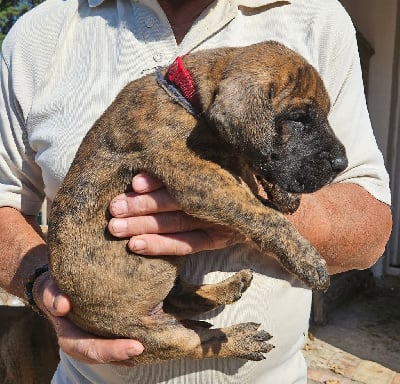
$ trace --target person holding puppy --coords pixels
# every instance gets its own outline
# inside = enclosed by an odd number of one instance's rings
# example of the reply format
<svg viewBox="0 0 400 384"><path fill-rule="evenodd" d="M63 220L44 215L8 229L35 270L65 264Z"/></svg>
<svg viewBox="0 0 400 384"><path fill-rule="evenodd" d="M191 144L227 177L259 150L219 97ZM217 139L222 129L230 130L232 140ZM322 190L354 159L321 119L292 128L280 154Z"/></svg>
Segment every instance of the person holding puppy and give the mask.
<svg viewBox="0 0 400 384"><path fill-rule="evenodd" d="M174 58L197 50L227 46L243 46L266 40L276 40L303 55L321 74L331 99L330 124L346 147L350 165L332 184L312 194L303 195L299 209L288 218L304 237L312 243L326 260L331 273L371 267L382 254L391 229L390 198L387 173L372 133L364 98L354 29L348 16L336 0L257 1L163 0L48 0L18 20L2 46L0 125L2 137L0 167L0 245L0 286L24 300L26 282L33 284L31 302L47 316L55 328L59 340L61 361L53 379L53 383L121 383L141 381L151 383L306 383L306 366L300 350L303 344L310 314L311 292L273 260L261 260L256 249L239 234L193 218L182 212L160 181L145 174L134 176L132 183L133 192L117 196L110 203L111 218L108 229L115 237L128 238L128 247L135 253L151 256L164 255L186 255L184 274L191 280L204 277L204 282L216 282L251 263L255 272L254 282L240 301L218 313L211 313L204 319L215 325L254 321L262 323L261 327L272 334L275 347L261 363L232 359L181 360L147 366L130 366L129 358L143 352L140 341L102 339L86 333L74 326L66 317L71 308L68 298L60 293L43 266L47 263L46 246L35 220L43 199L53 200L83 137L125 84L170 63Z"/></svg>

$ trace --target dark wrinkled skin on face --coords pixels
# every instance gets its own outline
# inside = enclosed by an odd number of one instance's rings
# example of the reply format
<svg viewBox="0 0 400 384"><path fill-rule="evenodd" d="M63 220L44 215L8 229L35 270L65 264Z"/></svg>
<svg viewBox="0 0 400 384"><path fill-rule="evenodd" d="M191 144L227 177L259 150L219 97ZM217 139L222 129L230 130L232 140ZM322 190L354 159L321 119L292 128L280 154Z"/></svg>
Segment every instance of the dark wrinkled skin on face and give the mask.
<svg viewBox="0 0 400 384"><path fill-rule="evenodd" d="M271 152L268 159L252 163L254 168L268 181L279 186L284 190L291 193L311 193L331 182L336 175L332 168L336 168L341 172L347 165L344 147L337 140L327 121L323 117L322 113L313 102L297 108L293 111L285 111L275 118L276 134L273 139Z"/></svg>
<svg viewBox="0 0 400 384"><path fill-rule="evenodd" d="M330 282L326 263L312 246L301 236L280 211L291 212L297 208L301 193L314 191L328 183L348 165L344 148L328 125L329 99L318 72L301 57L278 43L268 42L242 48L230 48L199 52L184 57L184 65L194 77L203 114L199 117L193 116L172 99L156 82L154 74L128 84L90 130L81 145L52 207L48 237L51 272L58 286L70 297L72 304L71 320L87 331L106 337L127 337L139 340L145 345L144 353L132 359L135 364L145 364L186 357L198 359L212 357L260 360L272 347L268 341L271 336L254 323L229 325L225 328L210 329L210 324L183 319L237 301L251 283L252 271L243 269L219 284L195 286L180 279L179 273L185 258L171 256L149 258L131 254L126 246L126 240L113 238L106 229L109 217L108 204L118 194L128 190L134 174L144 171L162 180L172 196L188 214L208 221L228 226L250 238L266 257L274 256L286 269L312 288L325 290ZM263 185L270 200L266 201L257 195L258 185Z"/></svg>

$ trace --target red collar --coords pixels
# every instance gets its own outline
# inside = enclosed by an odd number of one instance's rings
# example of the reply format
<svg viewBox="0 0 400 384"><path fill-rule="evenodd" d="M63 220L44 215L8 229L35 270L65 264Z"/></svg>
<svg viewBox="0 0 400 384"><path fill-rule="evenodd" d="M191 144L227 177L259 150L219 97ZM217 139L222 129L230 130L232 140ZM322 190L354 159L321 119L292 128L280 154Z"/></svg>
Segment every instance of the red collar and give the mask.
<svg viewBox="0 0 400 384"><path fill-rule="evenodd" d="M201 109L200 101L197 92L196 86L191 74L184 66L182 61L182 57L177 57L173 63L169 66L166 73L165 78L177 88L185 99L196 109L199 110Z"/></svg>

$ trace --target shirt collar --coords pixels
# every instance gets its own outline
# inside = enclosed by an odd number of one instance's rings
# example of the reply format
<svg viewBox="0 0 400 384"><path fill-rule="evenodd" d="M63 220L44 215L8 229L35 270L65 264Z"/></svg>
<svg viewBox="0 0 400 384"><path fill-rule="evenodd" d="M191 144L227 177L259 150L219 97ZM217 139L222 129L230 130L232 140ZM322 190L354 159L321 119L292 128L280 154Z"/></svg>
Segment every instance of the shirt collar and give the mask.
<svg viewBox="0 0 400 384"><path fill-rule="evenodd" d="M103 0L88 0L89 7L96 7L103 3L105 1Z"/></svg>
<svg viewBox="0 0 400 384"><path fill-rule="evenodd" d="M250 8L256 8L265 5L277 2L277 0L238 0L237 2L238 6L242 6ZM105 0L88 0L88 3L90 7L96 7L102 4Z"/></svg>

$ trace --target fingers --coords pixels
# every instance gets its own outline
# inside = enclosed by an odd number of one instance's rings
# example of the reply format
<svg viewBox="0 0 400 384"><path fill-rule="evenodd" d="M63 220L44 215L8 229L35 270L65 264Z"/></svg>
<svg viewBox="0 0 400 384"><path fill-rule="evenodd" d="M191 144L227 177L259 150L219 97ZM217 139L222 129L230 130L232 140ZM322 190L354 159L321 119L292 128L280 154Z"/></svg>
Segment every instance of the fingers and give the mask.
<svg viewBox="0 0 400 384"><path fill-rule="evenodd" d="M133 252L145 255L184 255L206 250L219 249L244 240L243 236L219 225L215 225L193 217L183 212L176 201L171 197L166 189L159 180L143 173L135 176L132 182L133 192L119 195L110 204L110 212L113 217L109 222L108 227L111 234L119 238L129 238L128 247Z"/></svg>
<svg viewBox="0 0 400 384"><path fill-rule="evenodd" d="M232 231L222 226L212 225L207 228L171 234L157 235L159 234L146 234L132 237L128 242L128 246L131 251L138 254L150 256L165 255L171 255L182 256L207 250L212 250L221 249L226 247L246 240L245 236L237 232Z"/></svg>
<svg viewBox="0 0 400 384"><path fill-rule="evenodd" d="M143 351L143 345L137 341L128 339L104 339L98 338L83 331L77 327L70 321L66 318L60 317L55 320L54 325L58 338L60 348L66 353L74 358L91 364L108 363L117 363L120 365L133 365L128 360L135 356L140 355Z"/></svg>
<svg viewBox="0 0 400 384"><path fill-rule="evenodd" d="M144 193L154 191L163 187L163 183L160 180L145 173L139 173L133 177L132 184L133 190L137 192L138 193Z"/></svg>
<svg viewBox="0 0 400 384"><path fill-rule="evenodd" d="M151 214L157 212L167 212L180 210L180 208L176 201L171 197L165 188L162 188L155 191L140 194L133 192L121 194L112 200L109 209L112 216L118 218L134 217L144 215Z"/></svg>
<svg viewBox="0 0 400 384"><path fill-rule="evenodd" d="M152 206L148 204L145 208L133 207L130 209L129 214L133 213L140 215L135 217L117 218L111 219L108 226L110 233L119 238L129 238L128 247L132 252L145 255L184 255L207 250L220 249L233 244L244 240L244 236L225 227L218 225L211 224L207 222L193 217L181 211L172 210L171 212L164 212L151 214L154 208L156 212L156 205ZM145 201L150 200L155 196L144 195L140 196ZM167 193L163 188L157 192L161 194ZM172 200L171 208L175 209L176 205ZM126 199L132 199L128 195ZM136 200L139 205L141 203Z"/></svg>
<svg viewBox="0 0 400 384"><path fill-rule="evenodd" d="M125 219L112 219L109 224L110 231L115 237L124 238L130 237L128 244L128 248L133 252L145 255L184 255L199 252L205 250L220 249L233 244L244 240L244 236L225 227L211 224L207 222L194 218L182 212L178 211L176 212L164 213Z"/></svg>
<svg viewBox="0 0 400 384"><path fill-rule="evenodd" d="M132 183L133 193L125 193L118 196L112 201L109 208L112 216L117 217L127 217L144 215L159 212L167 212L181 209L169 194L164 187L161 181L144 173L141 173L133 177Z"/></svg>
<svg viewBox="0 0 400 384"><path fill-rule="evenodd" d="M208 227L210 226L210 224L190 216L181 211L174 211L172 212L155 214L121 219L117 218L111 220L109 225L110 231L114 236L121 238L140 235L143 234L162 234L182 232Z"/></svg>
<svg viewBox="0 0 400 384"><path fill-rule="evenodd" d="M62 295L51 277L48 271L37 278L33 287L33 294L35 302L40 309L50 318L54 316L65 316L71 309L71 304L68 298L64 295Z"/></svg>

